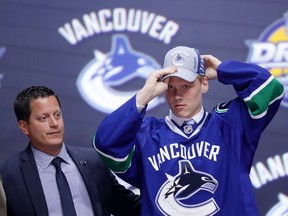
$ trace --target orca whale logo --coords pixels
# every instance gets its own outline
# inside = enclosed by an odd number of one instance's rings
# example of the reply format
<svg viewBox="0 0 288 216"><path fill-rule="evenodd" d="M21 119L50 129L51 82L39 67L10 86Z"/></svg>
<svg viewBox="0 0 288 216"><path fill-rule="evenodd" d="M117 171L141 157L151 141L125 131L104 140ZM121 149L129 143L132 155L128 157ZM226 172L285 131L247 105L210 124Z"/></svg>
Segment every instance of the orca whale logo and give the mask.
<svg viewBox="0 0 288 216"><path fill-rule="evenodd" d="M112 48L110 53L105 54L97 50L94 52L95 58L90 61L83 69L79 75L76 82L79 92L86 102L94 108L104 113L110 113L116 109L136 94L139 88L126 91L120 91L119 87L131 87L136 84L131 82L134 79L139 79L145 81L149 74L150 73L162 67L152 58L144 53L138 52L132 49L126 36L122 35L114 35L112 43ZM148 106L147 110L154 108L165 101L165 98L159 96L150 102Z"/></svg>
<svg viewBox="0 0 288 216"><path fill-rule="evenodd" d="M205 202L195 203L189 205L184 201L194 196L202 191L206 191L212 194L217 190L218 184L217 180L210 175L206 173L195 170L189 160L183 160L179 162L179 173L175 176L171 176L166 173L167 181L163 184L159 190L155 200L158 207L161 212L165 215L189 216L196 215L198 216L213 215L217 213L220 210L216 202L213 198L208 198Z"/></svg>

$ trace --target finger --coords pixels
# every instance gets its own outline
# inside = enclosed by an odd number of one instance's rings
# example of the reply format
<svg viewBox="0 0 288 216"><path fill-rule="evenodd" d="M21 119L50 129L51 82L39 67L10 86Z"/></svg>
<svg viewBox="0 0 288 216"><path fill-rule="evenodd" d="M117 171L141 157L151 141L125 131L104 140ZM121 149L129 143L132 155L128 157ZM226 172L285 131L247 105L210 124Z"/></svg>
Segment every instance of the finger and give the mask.
<svg viewBox="0 0 288 216"><path fill-rule="evenodd" d="M165 68L158 70L157 69L157 74L163 76L161 75L170 74L176 72L178 68L176 67L178 66L174 66L166 68Z"/></svg>
<svg viewBox="0 0 288 216"><path fill-rule="evenodd" d="M162 82L165 82L163 83L168 84L170 79L170 77L165 78Z"/></svg>
<svg viewBox="0 0 288 216"><path fill-rule="evenodd" d="M162 81L162 77L166 75L171 74L177 72L178 69L177 66L171 66L173 67L164 68L157 71L157 75L156 75L159 81Z"/></svg>

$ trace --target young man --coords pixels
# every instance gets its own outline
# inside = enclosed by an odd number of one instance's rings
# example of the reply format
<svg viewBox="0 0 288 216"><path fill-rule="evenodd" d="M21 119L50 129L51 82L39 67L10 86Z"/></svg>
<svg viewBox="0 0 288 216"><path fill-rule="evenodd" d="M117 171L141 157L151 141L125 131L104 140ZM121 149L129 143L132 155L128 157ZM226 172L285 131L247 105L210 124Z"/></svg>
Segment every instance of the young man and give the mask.
<svg viewBox="0 0 288 216"><path fill-rule="evenodd" d="M249 176L250 169L260 136L277 111L284 92L283 86L265 69L256 65L234 61L223 62L210 55L199 55L198 51L192 48L179 46L169 51L165 56L163 69L151 73L144 86L137 94L115 111L106 117L100 125L94 139L95 148L105 163L123 179L140 189L142 204L142 215L230 215L237 216L258 215L251 182ZM238 97L231 101L219 104L209 113L202 107L202 98L204 93L208 91L208 80L217 79L220 83L233 85ZM147 105L152 99L165 92L170 111L169 115L162 119L157 119L153 117L144 117ZM114 125L112 133L110 125Z"/></svg>
<svg viewBox="0 0 288 216"><path fill-rule="evenodd" d="M76 215L80 216L107 215L140 215L140 206L139 197L119 184L115 177L95 154L95 150L91 148L70 147L65 145L63 140L64 134L64 122L58 97L53 90L43 86L32 86L19 93L14 103L14 108L20 130L28 137L30 142L27 148L4 163L1 172L3 180L3 184L7 199L7 206L8 215L21 216ZM64 195L62 200L62 188L68 189L63 193ZM60 164L56 171L56 163L57 159ZM64 204L69 202L68 207ZM69 211L66 215L66 210Z"/></svg>

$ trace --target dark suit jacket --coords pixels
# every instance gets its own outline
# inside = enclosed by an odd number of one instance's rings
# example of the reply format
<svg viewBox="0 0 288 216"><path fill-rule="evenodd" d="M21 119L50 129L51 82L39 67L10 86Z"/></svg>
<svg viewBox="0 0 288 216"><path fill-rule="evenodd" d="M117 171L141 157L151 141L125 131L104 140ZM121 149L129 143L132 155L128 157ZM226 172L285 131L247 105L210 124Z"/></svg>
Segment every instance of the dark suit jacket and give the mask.
<svg viewBox="0 0 288 216"><path fill-rule="evenodd" d="M94 215L104 216L113 214L114 215L140 215L140 201L139 196L135 196L132 192L127 190L121 185L117 181L114 176L106 166L102 162L95 150L91 148L67 147L68 152L78 168L84 181L93 207ZM48 216L48 211L36 164L30 145L26 149L8 160L2 165L1 172L4 188L6 195L8 216Z"/></svg>

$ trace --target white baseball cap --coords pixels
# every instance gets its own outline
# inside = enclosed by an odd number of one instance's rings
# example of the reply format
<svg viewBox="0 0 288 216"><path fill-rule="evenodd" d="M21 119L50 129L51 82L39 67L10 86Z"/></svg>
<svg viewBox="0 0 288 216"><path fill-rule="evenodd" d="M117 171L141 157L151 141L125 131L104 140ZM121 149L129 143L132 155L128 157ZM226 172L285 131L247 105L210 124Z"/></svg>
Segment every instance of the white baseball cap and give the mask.
<svg viewBox="0 0 288 216"><path fill-rule="evenodd" d="M204 60L201 57L198 50L196 49L183 46L178 46L168 51L165 56L164 61L163 68L174 66L177 66L178 69L177 72L163 76L160 80L163 80L168 77L175 76L183 79L189 82L193 82L196 78L198 75L205 76Z"/></svg>

